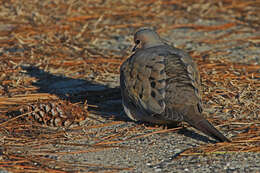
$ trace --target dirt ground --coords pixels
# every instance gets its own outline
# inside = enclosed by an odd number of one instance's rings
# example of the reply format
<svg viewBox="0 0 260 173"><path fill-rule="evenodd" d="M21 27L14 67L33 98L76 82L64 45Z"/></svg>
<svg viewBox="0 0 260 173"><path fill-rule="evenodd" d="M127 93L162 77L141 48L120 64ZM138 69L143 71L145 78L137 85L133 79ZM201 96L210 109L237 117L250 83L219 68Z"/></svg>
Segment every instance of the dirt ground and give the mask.
<svg viewBox="0 0 260 173"><path fill-rule="evenodd" d="M31 1L5 0L0 2L0 172L143 172L260 172L260 93L260 1L236 0L215 0L211 1L199 0L163 0L129 1L123 0L95 1L83 0ZM184 123L177 127L167 127L131 121L125 116L122 109L119 82L119 66L131 53L133 46L133 34L140 27L152 27L171 45L183 49L191 55L198 65L202 80L204 114L221 132L231 139L233 143L217 143Z"/></svg>

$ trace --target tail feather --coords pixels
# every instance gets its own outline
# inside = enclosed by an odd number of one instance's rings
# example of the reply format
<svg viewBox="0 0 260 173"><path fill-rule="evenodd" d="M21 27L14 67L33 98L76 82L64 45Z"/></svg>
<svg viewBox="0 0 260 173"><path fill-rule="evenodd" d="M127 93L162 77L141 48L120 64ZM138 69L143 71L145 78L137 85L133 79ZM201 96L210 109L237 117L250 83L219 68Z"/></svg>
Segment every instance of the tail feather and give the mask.
<svg viewBox="0 0 260 173"><path fill-rule="evenodd" d="M208 135L221 142L231 142L231 141L215 128L210 122L205 119L203 119L198 122L194 124L190 124L193 126L197 129Z"/></svg>
<svg viewBox="0 0 260 173"><path fill-rule="evenodd" d="M190 125L204 133L221 142L232 142L220 132L207 120L199 113L197 113L194 111L189 111L188 116L184 116L184 120L190 124Z"/></svg>

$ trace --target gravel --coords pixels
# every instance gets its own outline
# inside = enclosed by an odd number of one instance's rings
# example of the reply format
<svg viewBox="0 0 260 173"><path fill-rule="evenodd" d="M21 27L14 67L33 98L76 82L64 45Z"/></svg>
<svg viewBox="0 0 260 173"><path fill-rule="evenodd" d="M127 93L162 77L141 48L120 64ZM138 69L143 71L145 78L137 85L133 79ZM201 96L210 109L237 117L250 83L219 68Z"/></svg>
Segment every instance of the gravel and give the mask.
<svg viewBox="0 0 260 173"><path fill-rule="evenodd" d="M58 95L81 95L86 91L88 104L98 105L97 109L89 107L91 112L88 122L101 127L88 129L87 124L82 132L67 131L62 143L72 143L76 145L53 144L48 142L41 146L33 142L34 147L28 147L28 153L32 152L36 157L39 151L43 156L51 160L46 165L50 168L72 172L150 172L225 172L229 173L240 172L260 172L260 153L226 152L186 156L179 155L188 149L214 142L191 127L185 128L179 130L138 137L153 132L153 125L144 125L133 122L123 116L120 96L118 68L111 72L111 66L107 66L105 72L99 70L107 63L101 63L97 66L88 63L75 67L80 69L77 74L65 71L69 67L58 68L53 65L49 67L49 62L57 60L57 66L63 62L71 62L83 60L107 60L110 55L116 56L115 66L126 58L125 54L129 54L132 47L132 33L136 28L135 23L147 26L158 27L160 35L170 44L185 50L190 53L196 53L205 59L216 60L226 60L238 63L260 65L260 47L259 40L260 30L255 29L259 20L247 18L256 16L256 11L250 11L253 7L248 5L248 10L241 12L241 20L236 16L232 16L232 12L237 11L245 2L237 5L237 9L232 7L235 3L225 6L225 2L213 3L209 9L206 2L190 4L187 8L185 4L170 3L158 1L155 5L149 1L145 2L143 10L150 6L149 15L139 16L144 11L138 11L137 17L131 14L134 10L139 10L138 4L129 6L129 12L121 16L103 7L97 8L97 12L102 11L102 17L96 20L95 15L88 14L88 3L98 5L96 2L74 1L72 5L64 6L68 1L54 3L50 1L49 7L39 2L37 7L29 4L14 5L5 1L1 7L2 15L6 17L5 21L9 21L13 24L0 24L0 31L5 30L9 34L2 34L2 43L9 41L11 48L0 48L0 56L4 55L14 59L5 63L9 65L21 59L28 60L32 59L35 64L28 65L38 67L37 64L45 66L44 70L32 70L33 76L23 72L6 79L7 86L12 81L20 82L16 79L22 76L30 77L28 81L41 75L45 75L43 80L39 80L32 85L41 88L41 92L45 92ZM236 25L227 28L211 30L195 29L191 27L184 27L160 31L166 25L170 27L180 24L191 23L197 26L219 26L237 21ZM41 40L41 44L33 40L25 38L19 33L20 25L24 33L28 32L25 26L37 28L24 35L34 35ZM103 142L110 136L116 143L107 148L91 147L98 142ZM207 10L219 10L221 14L216 18L202 14L211 12ZM60 44L58 48L54 46L59 43L59 36L70 36L65 44ZM222 132L229 137L236 136L238 132L230 131L223 127ZM168 17L169 8L176 11L181 10L176 18L172 16ZM32 51L18 58L10 56L16 53L22 53L28 50ZM59 22L56 18L61 18L60 22L49 28L44 26L54 21ZM90 30L94 22L98 39L90 37L96 32ZM24 44L25 49L17 47L18 41ZM78 40L72 33L83 34ZM95 17L91 21L83 18L88 16ZM45 43L45 39L51 37L53 41ZM215 110L211 111L206 109L206 113L214 114ZM38 12L42 18L38 21L36 17ZM106 57L102 56L106 51L111 52ZM62 162L66 163L66 169L60 166ZM119 8L121 14L128 10ZM65 21L64 30L57 26L62 25ZM18 31L11 34L12 27ZM100 31L105 34L110 33L111 35L99 35ZM40 56L33 56L38 52L42 52ZM94 50L100 50L101 55L97 54ZM58 28L56 34L50 31ZM36 32L46 30L46 34ZM0 173L8 172L0 168ZM221 112L222 117L227 117L225 113ZM191 10L201 9L197 13ZM45 47L44 51L40 49L41 45ZM109 123L113 124L109 126L101 126ZM110 1L102 1L101 3L110 3ZM121 1L128 4L132 1ZM99 95L99 91L103 91L103 95ZM12 151L19 155L18 150ZM5 88L0 86L3 93ZM107 12L103 15L103 8ZM20 86L14 89L27 87ZM24 66L24 71L29 68ZM220 7L226 7L226 11ZM151 22L153 15L155 20ZM90 86L88 82L94 82ZM50 13L49 9L55 10ZM35 10L37 13L30 13ZM2 75L1 80L6 76ZM59 9L63 13L58 13ZM8 16L13 16L11 20ZM4 137L0 134L4 142ZM146 18L149 22L145 23ZM45 151L54 151L49 153ZM197 16L199 12L201 16Z"/></svg>

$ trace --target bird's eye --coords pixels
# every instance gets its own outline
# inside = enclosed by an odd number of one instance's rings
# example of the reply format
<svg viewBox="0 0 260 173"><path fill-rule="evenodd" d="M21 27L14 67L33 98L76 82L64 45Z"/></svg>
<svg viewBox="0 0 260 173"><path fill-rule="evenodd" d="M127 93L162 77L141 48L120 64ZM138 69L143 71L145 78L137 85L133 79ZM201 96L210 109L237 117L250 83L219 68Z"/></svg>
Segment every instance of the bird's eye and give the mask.
<svg viewBox="0 0 260 173"><path fill-rule="evenodd" d="M140 42L140 40L135 40L135 45L133 49L132 48L132 52L136 51L136 49Z"/></svg>
<svg viewBox="0 0 260 173"><path fill-rule="evenodd" d="M135 45L133 49L132 48L132 52L136 51L136 49L140 42L140 40L136 40L135 43Z"/></svg>

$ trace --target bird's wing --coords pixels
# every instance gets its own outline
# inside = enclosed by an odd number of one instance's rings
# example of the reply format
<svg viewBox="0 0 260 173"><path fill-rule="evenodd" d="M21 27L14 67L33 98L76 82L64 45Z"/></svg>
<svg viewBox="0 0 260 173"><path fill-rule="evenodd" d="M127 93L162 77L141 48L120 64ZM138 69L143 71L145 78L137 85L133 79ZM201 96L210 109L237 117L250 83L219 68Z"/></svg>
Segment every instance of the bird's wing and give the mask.
<svg viewBox="0 0 260 173"><path fill-rule="evenodd" d="M180 121L184 120L184 115L186 115L187 107L195 107L198 109L198 113L202 112L201 98L200 89L200 79L196 64L195 64L190 56L182 51L178 49L172 49L171 53L166 57L166 64L167 64L165 69L167 78L166 81L166 109L165 116L171 120Z"/></svg>
<svg viewBox="0 0 260 173"><path fill-rule="evenodd" d="M123 97L139 108L142 112L146 112L149 115L161 114L165 109L165 88L166 88L165 57L164 56L160 56L156 54L143 51L139 51L139 52L135 54L126 61L121 67L121 77L120 82L121 88L123 85L123 91L128 93L123 93Z"/></svg>

